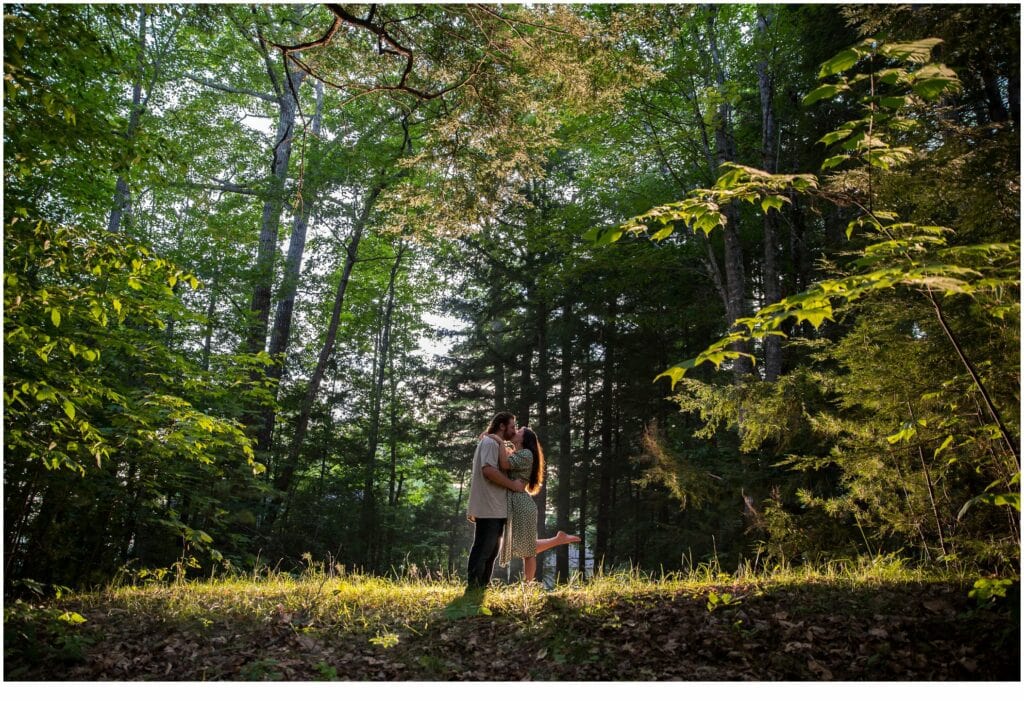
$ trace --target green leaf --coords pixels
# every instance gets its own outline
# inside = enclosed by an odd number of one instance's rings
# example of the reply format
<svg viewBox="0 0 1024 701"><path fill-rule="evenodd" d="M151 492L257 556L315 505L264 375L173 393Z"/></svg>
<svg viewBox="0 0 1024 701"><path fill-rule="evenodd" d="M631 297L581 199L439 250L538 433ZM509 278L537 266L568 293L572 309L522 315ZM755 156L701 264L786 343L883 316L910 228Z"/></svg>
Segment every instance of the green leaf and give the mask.
<svg viewBox="0 0 1024 701"><path fill-rule="evenodd" d="M692 369L695 365L694 360L690 359L661 373L654 378L654 382L664 377L670 379L671 387L673 390L675 385L684 376L687 369Z"/></svg>
<svg viewBox="0 0 1024 701"><path fill-rule="evenodd" d="M52 307L51 311L50 316L52 322L55 327L59 327L61 323L61 315L58 309Z"/></svg>
<svg viewBox="0 0 1024 701"><path fill-rule="evenodd" d="M841 84L826 84L817 88L806 95L802 102L802 106L808 106L820 100L831 98L840 93L849 89L847 85Z"/></svg>
<svg viewBox="0 0 1024 701"><path fill-rule="evenodd" d="M779 195L766 195L761 202L761 207L764 213L768 213L769 209L781 210L783 204L789 201L786 197Z"/></svg>
<svg viewBox="0 0 1024 701"><path fill-rule="evenodd" d="M818 79L843 72L854 66L861 58L862 52L852 48L848 48L840 52L835 56L822 64L818 75Z"/></svg>
<svg viewBox="0 0 1024 701"><path fill-rule="evenodd" d="M900 431L894 434L887 436L888 443L893 444L901 442L909 442L917 433L916 425L912 422L905 422L902 426Z"/></svg>
<svg viewBox="0 0 1024 701"><path fill-rule="evenodd" d="M1020 494L1006 493L1004 494L998 494L994 495L992 503L997 506L1010 506L1020 513Z"/></svg>
<svg viewBox="0 0 1024 701"><path fill-rule="evenodd" d="M852 129L841 129L825 134L818 142L828 146L836 142L848 138L852 133Z"/></svg>
<svg viewBox="0 0 1024 701"><path fill-rule="evenodd" d="M849 159L851 156L844 154L840 154L826 159L822 164L822 169L828 169L833 168Z"/></svg>
<svg viewBox="0 0 1024 701"><path fill-rule="evenodd" d="M875 75L879 83L891 85L906 81L908 75L907 71L901 68L893 68L880 71Z"/></svg>
<svg viewBox="0 0 1024 701"><path fill-rule="evenodd" d="M933 460L938 458L939 455L945 450L953 443L954 439L952 435L947 436L943 443L934 452L933 456Z"/></svg>
<svg viewBox="0 0 1024 701"><path fill-rule="evenodd" d="M883 44L879 48L879 54L901 61L906 61L916 63L923 63L929 60L934 47L943 42L941 38L927 38L912 42Z"/></svg>
<svg viewBox="0 0 1024 701"><path fill-rule="evenodd" d="M717 213L709 213L701 215L695 224L694 228L703 232L708 237L714 229L719 226L724 226L724 216Z"/></svg>
<svg viewBox="0 0 1024 701"><path fill-rule="evenodd" d="M913 81L912 90L926 100L933 100L947 90L954 90L959 88L959 81L954 71L941 64L928 64L912 75Z"/></svg>
<svg viewBox="0 0 1024 701"><path fill-rule="evenodd" d="M674 225L670 224L662 228L652 235L651 239L654 241L658 241L662 240L666 238L672 234L674 230Z"/></svg>
<svg viewBox="0 0 1024 701"><path fill-rule="evenodd" d="M606 246L616 242L621 238L624 232L623 232L622 228L614 228L603 233L596 242L596 246Z"/></svg>
<svg viewBox="0 0 1024 701"><path fill-rule="evenodd" d="M803 303L794 310L794 315L798 323L805 320L812 324L815 329L819 328L826 319L833 320L833 309L830 301L823 296L818 297L813 297Z"/></svg>
<svg viewBox="0 0 1024 701"><path fill-rule="evenodd" d="M906 96L891 96L880 98L879 102L881 106L890 109L898 109L904 107L907 102Z"/></svg>
<svg viewBox="0 0 1024 701"><path fill-rule="evenodd" d="M59 616L58 620L74 625L79 625L88 621L83 616L76 612L68 611Z"/></svg>
<svg viewBox="0 0 1024 701"><path fill-rule="evenodd" d="M76 411L75 407L73 403L66 399L65 399L63 403L63 409L68 418L73 420L76 415Z"/></svg>
<svg viewBox="0 0 1024 701"><path fill-rule="evenodd" d="M736 167L726 169L721 176L717 180L715 184L715 188L720 189L727 189L731 188L740 182L744 173L743 169Z"/></svg>

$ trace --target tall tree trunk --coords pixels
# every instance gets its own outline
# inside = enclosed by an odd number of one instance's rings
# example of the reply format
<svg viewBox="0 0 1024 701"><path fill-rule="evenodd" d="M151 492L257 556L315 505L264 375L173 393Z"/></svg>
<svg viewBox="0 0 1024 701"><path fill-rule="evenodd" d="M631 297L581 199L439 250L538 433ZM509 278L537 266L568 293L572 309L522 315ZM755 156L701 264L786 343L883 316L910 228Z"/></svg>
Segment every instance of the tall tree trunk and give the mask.
<svg viewBox="0 0 1024 701"><path fill-rule="evenodd" d="M274 479L274 487L280 494L275 501L279 502L289 491L308 429L309 420L330 358L333 353L346 291L351 275L352 269L357 260L358 248L366 226L375 203L384 188L384 184L377 184L368 192L361 213L354 225L352 237L347 247L345 265L335 293L334 303L325 341L318 356L318 362L310 379L298 413L293 441L284 464ZM278 509L274 505L268 513L268 520L271 524L276 518Z"/></svg>
<svg viewBox="0 0 1024 701"><path fill-rule="evenodd" d="M982 59L983 63L980 71L987 108L989 120L994 123L1001 123L1009 120L1009 113L1003 99L998 77L993 69L990 57L986 54Z"/></svg>
<svg viewBox="0 0 1024 701"><path fill-rule="evenodd" d="M396 529L395 522L403 475L399 477L397 473L397 444L398 440L397 401L397 393L398 383L394 368L394 361L395 353L393 345L388 356L389 398L388 412L389 416L389 467L387 513L387 522L385 531L384 554L384 562L392 562L392 551Z"/></svg>
<svg viewBox="0 0 1024 701"><path fill-rule="evenodd" d="M706 37L714 71L714 80L720 99L715 129L716 162L713 173L725 162L734 162L736 158L736 148L732 125L732 108L728 100L723 97L727 94L727 75L719 50L716 28L718 8L714 5L706 5ZM742 246L739 233L739 209L734 205L727 205L725 211L727 222L723 230L725 276L727 299L727 321L731 327L739 317L747 316L746 303L746 282ZM753 366L748 358L742 357L733 361L733 370L735 378L740 381L752 372ZM750 353L750 343L743 342L730 345L731 350Z"/></svg>
<svg viewBox="0 0 1024 701"><path fill-rule="evenodd" d="M572 375L573 305L571 301L567 301L563 304L562 315L562 330L559 407L559 447L558 480L556 515L558 530L569 532L570 528L569 522L571 505L570 498L572 465L571 420ZM556 554L556 581L567 582L569 577L569 548L558 548Z"/></svg>
<svg viewBox="0 0 1024 701"><path fill-rule="evenodd" d="M388 359L390 388L389 415L390 424L389 433L389 452L390 458L389 463L390 467L389 476L388 502L389 508L393 510L397 505L397 493L395 488L397 471L397 448L398 430L397 411L398 407L397 390L398 384L394 369L394 350L392 349Z"/></svg>
<svg viewBox="0 0 1024 701"><path fill-rule="evenodd" d="M774 78L769 69L767 54L769 50L767 32L770 20L764 13L758 12L757 31L761 39L762 58L757 65L762 118L762 169L773 174L777 169L777 157L775 152L776 130L774 111ZM762 270L763 304L767 306L777 302L782 298L778 266L778 221L775 211L764 214L764 258ZM781 338L769 335L764 341L765 357L764 369L766 381L773 382L782 374L782 351Z"/></svg>
<svg viewBox="0 0 1024 701"><path fill-rule="evenodd" d="M404 244L400 244L396 258L391 270L378 352L377 371L371 396L371 409L364 483L361 524L367 556L365 562L372 571L376 569L376 551L375 546L379 539L378 526L376 517L375 480L380 430L380 420L386 365L390 350L391 329L394 305L396 277L400 269L405 248Z"/></svg>
<svg viewBox="0 0 1024 701"><path fill-rule="evenodd" d="M548 365L549 357L547 342L547 306L543 302L536 304L536 341L538 358L537 373L537 417L535 431L542 446L547 445L548 407L547 403L550 386L549 369ZM537 528L538 538L546 538L547 479L535 497L537 508ZM544 577L544 556L536 558L536 579L542 582Z"/></svg>
<svg viewBox="0 0 1024 701"><path fill-rule="evenodd" d="M495 390L494 401L494 409L495 413L507 411L506 402L505 377L505 364L501 357L496 354L494 356L493 373Z"/></svg>
<svg viewBox="0 0 1024 701"><path fill-rule="evenodd" d="M1020 123L1020 73L1019 68L1020 64L1019 60L1011 62L1007 84L1007 95L1010 114L1015 130L1019 131Z"/></svg>
<svg viewBox="0 0 1024 701"><path fill-rule="evenodd" d="M517 404L516 416L518 425L528 425L530 420L530 410L533 391L531 384L533 355L533 346L527 346L522 353L520 368L520 394Z"/></svg>
<svg viewBox="0 0 1024 701"><path fill-rule="evenodd" d="M212 339L214 327L214 315L216 311L218 278L214 278L209 287L209 299L206 310L206 314L202 358L202 366L204 371L209 371L210 367L210 359L212 351Z"/></svg>
<svg viewBox="0 0 1024 701"><path fill-rule="evenodd" d="M613 412L615 337L615 321L617 314L617 301L614 296L608 302L604 324L602 341L604 356L603 362L601 412L601 461L596 522L596 541L594 550L595 564L601 564L609 556L611 535L611 520L613 472L614 468L613 449L613 429L614 417Z"/></svg>
<svg viewBox="0 0 1024 701"><path fill-rule="evenodd" d="M589 343L586 347L583 363L584 385L584 416L582 428L582 449L579 494L579 519L578 534L580 538L578 567L581 577L586 580L587 526L587 508L589 496L588 492L592 459L590 442L594 420L593 414L592 375L590 364L590 348Z"/></svg>
<svg viewBox="0 0 1024 701"><path fill-rule="evenodd" d="M147 8L140 5L138 21L138 50L136 70L136 74L132 90L132 108L130 112L126 135L126 143L129 148L134 144L144 106L143 95L143 80L144 62L146 47ZM119 171L116 183L115 190L114 203L109 216L107 230L112 233L119 233L122 223L122 218L130 214L131 202L130 192L125 173Z"/></svg>
<svg viewBox="0 0 1024 701"><path fill-rule="evenodd" d="M299 201L299 206L294 215L287 256L285 261L283 278L270 337L269 354L273 362L267 369L267 377L273 381L272 393L276 402L289 344L292 320L311 210L318 194L315 190L308 190ZM264 412L262 425L257 435L257 450L268 456L271 447L276 419L276 408L270 405ZM323 82L317 81L315 88L316 94L316 107L311 128L314 143L320 139L324 91Z"/></svg>
<svg viewBox="0 0 1024 701"><path fill-rule="evenodd" d="M258 250L254 271L254 284L245 347L248 352L255 353L265 350L271 302L271 293L274 277L274 260L277 253L280 218L284 203L285 186L291 155L297 108L297 92L306 74L303 70L298 70L285 75L285 83L277 94L278 119L266 196L262 211Z"/></svg>

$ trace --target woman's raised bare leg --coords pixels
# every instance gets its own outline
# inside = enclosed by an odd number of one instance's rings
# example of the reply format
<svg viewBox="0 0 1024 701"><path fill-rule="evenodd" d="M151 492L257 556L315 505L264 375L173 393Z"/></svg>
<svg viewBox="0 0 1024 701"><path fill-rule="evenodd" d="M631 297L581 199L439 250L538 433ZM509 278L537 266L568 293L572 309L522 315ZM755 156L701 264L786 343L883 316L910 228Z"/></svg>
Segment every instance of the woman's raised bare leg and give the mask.
<svg viewBox="0 0 1024 701"><path fill-rule="evenodd" d="M540 553L557 546L581 541L578 536L566 534L564 531L558 531L556 535L550 538L544 539L538 539L536 542L536 553ZM535 580L536 568L536 556L523 558L524 568L523 573L524 581L529 582Z"/></svg>
<svg viewBox="0 0 1024 701"><path fill-rule="evenodd" d="M536 551L538 554L552 548L560 545L572 543L581 541L578 536L566 534L564 531L558 531L556 535L550 538L544 539L538 539L536 542Z"/></svg>

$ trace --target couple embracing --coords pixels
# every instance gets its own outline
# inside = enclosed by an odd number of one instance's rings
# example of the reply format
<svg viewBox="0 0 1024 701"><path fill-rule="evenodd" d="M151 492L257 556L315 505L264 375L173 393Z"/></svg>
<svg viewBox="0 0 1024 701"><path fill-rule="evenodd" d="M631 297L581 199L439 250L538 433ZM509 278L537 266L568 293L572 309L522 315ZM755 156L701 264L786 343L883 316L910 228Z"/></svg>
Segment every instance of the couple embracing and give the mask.
<svg viewBox="0 0 1024 701"><path fill-rule="evenodd" d="M524 558L524 580L533 581L536 571L536 555L552 547L579 541L579 537L559 531L555 537L537 540L537 506L532 497L539 492L544 479L544 455L535 432L528 427L517 428L515 415L504 411L493 418L487 431L480 439L474 454L468 506L468 519L475 523L475 534L468 565L468 589L483 588L488 585L495 560L500 557L500 564L505 567L514 557Z"/></svg>

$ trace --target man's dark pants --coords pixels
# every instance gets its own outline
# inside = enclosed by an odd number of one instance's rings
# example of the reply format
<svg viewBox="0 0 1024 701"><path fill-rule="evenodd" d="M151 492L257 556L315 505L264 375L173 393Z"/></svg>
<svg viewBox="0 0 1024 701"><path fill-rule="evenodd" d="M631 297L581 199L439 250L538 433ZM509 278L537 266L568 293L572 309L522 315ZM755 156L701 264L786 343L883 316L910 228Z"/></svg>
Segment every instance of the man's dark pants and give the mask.
<svg viewBox="0 0 1024 701"><path fill-rule="evenodd" d="M500 542L506 519L502 518L476 518L475 523L475 533L474 540L469 556L467 589L486 587L489 582L494 563L499 551Z"/></svg>

